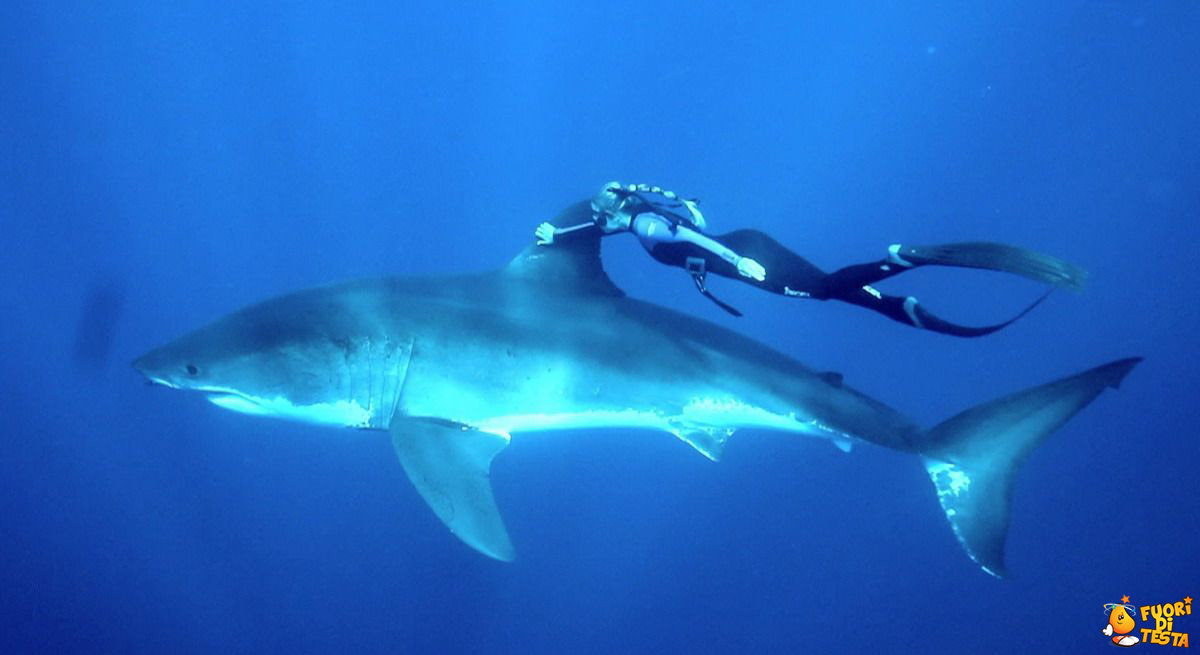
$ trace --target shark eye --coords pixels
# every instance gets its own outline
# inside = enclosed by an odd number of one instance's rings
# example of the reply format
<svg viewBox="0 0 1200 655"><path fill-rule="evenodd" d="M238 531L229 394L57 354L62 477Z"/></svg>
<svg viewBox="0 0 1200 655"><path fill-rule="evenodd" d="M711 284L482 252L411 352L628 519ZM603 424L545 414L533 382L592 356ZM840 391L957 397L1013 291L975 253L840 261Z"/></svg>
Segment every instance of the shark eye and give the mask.
<svg viewBox="0 0 1200 655"><path fill-rule="evenodd" d="M198 374L198 368L192 364L187 364L185 369L189 376L194 376Z"/></svg>

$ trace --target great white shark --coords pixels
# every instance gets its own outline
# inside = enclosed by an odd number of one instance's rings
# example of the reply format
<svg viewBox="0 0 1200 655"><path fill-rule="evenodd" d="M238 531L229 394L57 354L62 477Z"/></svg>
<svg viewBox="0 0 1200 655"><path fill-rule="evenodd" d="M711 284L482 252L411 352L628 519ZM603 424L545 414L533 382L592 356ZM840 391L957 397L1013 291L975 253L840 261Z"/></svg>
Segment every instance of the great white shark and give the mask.
<svg viewBox="0 0 1200 655"><path fill-rule="evenodd" d="M514 551L488 481L492 460L516 434L582 428L651 428L673 434L713 461L719 460L727 438L740 428L769 429L830 440L844 449L856 441L916 454L924 464L945 514L967 554L989 574L1005 575L1004 551L1013 481L1019 465L1034 448L1107 387L1116 387L1141 358L1122 359L976 406L928 429L847 385L835 374L817 372L765 345L708 322L625 296L604 273L596 240L546 247L530 246L501 270L473 275L365 279L304 290L243 308L138 358L133 366L155 384L203 393L217 406L243 413L389 433L397 457L418 492L452 533L474 549L499 560L512 560Z"/></svg>

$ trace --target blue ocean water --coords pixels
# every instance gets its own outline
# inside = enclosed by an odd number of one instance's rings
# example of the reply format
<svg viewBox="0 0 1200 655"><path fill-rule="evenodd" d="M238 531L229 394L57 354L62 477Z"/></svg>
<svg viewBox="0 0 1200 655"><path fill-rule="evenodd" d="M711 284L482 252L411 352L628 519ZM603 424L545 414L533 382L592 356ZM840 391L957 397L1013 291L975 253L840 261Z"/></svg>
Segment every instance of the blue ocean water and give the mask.
<svg viewBox="0 0 1200 655"><path fill-rule="evenodd" d="M1200 3L1073 1L1050 3L810 3L732 7L724 3L372 3L347 8L340 3L4 3L0 8L0 287L4 441L0 451L0 652L485 652L1090 652L1107 647L1103 603L1171 603L1200 592L1197 424L1200 420L1196 263L1200 245ZM495 462L492 480L519 554L511 565L480 558L447 533L413 492L383 435L290 424L226 413L186 394L145 386L127 362L142 352L239 306L297 288L352 277L497 269L531 239L534 226L610 179L656 183L699 197L715 231L757 226L826 268L880 258L887 244L992 239L1052 252L1091 270L1084 294L1058 292L1016 325L973 341L917 331L848 305L784 299L728 282L711 285L748 315L734 320L696 295L685 275L654 263L631 238L610 238L603 255L613 277L632 295L684 310L755 337L929 424L993 397L1128 355L1147 357L1119 391L1104 394L1027 460L1015 489L1006 581L988 577L959 548L916 457L865 446L845 455L825 443L750 430L733 438L722 463L712 464L669 435L620 429L519 437ZM988 273L921 269L882 284L960 322L985 323L1009 316L1042 291L1036 284ZM1200 632L1200 618L1180 617L1175 630Z"/></svg>

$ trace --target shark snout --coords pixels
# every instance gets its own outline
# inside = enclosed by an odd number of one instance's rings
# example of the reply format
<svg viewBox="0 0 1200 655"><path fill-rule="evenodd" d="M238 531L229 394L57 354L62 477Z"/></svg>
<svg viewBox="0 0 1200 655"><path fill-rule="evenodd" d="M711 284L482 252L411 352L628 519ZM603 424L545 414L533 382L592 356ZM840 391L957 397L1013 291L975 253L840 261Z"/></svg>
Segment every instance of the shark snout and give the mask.
<svg viewBox="0 0 1200 655"><path fill-rule="evenodd" d="M131 362L131 366L139 373L144 376L149 384L160 385L172 388L177 388L177 386L161 375L156 373L156 367L151 357L152 353L147 354L137 358Z"/></svg>
<svg viewBox="0 0 1200 655"><path fill-rule="evenodd" d="M148 353L133 360L131 363L132 368L142 375L151 380L154 376L152 372L153 367Z"/></svg>

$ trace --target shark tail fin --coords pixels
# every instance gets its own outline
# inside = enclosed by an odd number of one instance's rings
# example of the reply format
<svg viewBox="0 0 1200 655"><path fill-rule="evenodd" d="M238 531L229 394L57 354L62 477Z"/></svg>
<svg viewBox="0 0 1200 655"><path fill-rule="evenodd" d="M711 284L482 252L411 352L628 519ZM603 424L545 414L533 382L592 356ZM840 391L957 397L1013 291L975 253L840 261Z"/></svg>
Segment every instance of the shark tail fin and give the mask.
<svg viewBox="0 0 1200 655"><path fill-rule="evenodd" d="M1088 404L1106 388L1115 388L1142 358L1129 358L1116 361L1061 379L1009 395L971 408L939 424L927 432L920 448L940 503L959 541L972 559L989 573L997 577L1005 577L1004 546L1009 518L1011 492L1016 472L1025 457L1055 430Z"/></svg>

